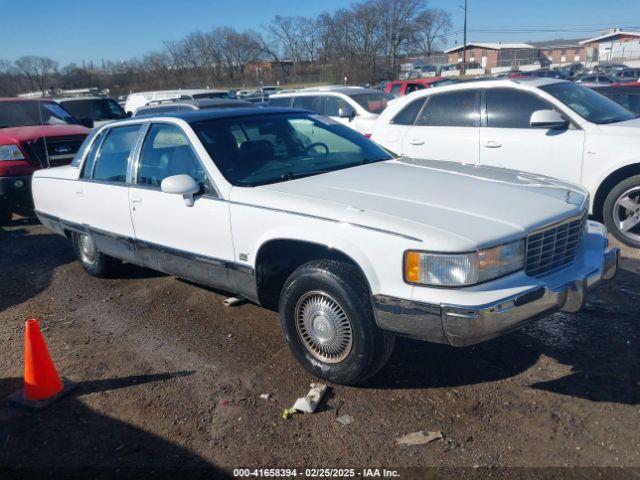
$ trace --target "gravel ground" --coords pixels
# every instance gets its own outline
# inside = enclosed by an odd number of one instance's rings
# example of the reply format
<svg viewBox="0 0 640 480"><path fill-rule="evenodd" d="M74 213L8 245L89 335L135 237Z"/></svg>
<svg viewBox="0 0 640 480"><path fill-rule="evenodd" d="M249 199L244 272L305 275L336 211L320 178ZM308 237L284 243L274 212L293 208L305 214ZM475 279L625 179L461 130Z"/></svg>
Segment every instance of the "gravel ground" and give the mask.
<svg viewBox="0 0 640 480"><path fill-rule="evenodd" d="M167 276L125 264L118 278L103 280L89 277L75 260L70 243L26 218L0 232L0 399L21 388L24 319L38 317L59 373L79 384L73 394L36 414L3 403L0 407L0 468L30 467L37 471L74 472L89 466L95 472L113 472L114 468L164 471L209 469L228 472L236 467L389 467L625 467L626 476L640 466L640 281L640 254L626 249L618 278L594 291L585 310L577 315L557 314L514 333L470 348L458 349L400 338L389 364L366 385L357 388L332 385L318 413L282 420L281 412L307 391L314 379L293 360L282 338L276 314L251 304L224 308L225 295ZM394 439L418 430L442 432L443 438L421 446L397 446ZM353 416L353 422L345 426L336 420L343 415Z"/></svg>

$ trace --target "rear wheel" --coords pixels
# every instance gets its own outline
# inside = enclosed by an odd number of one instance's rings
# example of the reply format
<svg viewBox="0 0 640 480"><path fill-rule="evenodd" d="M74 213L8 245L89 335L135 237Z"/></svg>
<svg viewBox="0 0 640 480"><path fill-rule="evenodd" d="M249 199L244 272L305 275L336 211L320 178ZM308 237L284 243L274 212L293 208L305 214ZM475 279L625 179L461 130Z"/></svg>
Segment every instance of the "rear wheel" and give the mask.
<svg viewBox="0 0 640 480"><path fill-rule="evenodd" d="M364 382L382 368L392 353L395 337L390 333L379 329L375 324L369 291L360 274L352 265L342 262L326 260L310 261L292 273L285 283L280 300L280 313L283 332L293 354L304 367L316 376L336 383L351 384Z"/></svg>
<svg viewBox="0 0 640 480"><path fill-rule="evenodd" d="M99 251L90 235L78 233L74 232L72 238L74 249L79 260L86 272L93 276L102 278L110 276L119 262L117 260L104 254Z"/></svg>
<svg viewBox="0 0 640 480"><path fill-rule="evenodd" d="M605 200L603 208L603 216L604 222L610 232L619 240L623 243L631 247L640 248L640 175L636 175L619 183L610 191Z"/></svg>

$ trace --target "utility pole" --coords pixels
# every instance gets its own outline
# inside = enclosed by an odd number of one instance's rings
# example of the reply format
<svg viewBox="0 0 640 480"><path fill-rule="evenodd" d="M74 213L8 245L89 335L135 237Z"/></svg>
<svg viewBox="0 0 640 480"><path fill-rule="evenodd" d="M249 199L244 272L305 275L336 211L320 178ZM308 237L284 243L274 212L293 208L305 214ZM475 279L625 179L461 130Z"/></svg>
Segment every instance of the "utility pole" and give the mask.
<svg viewBox="0 0 640 480"><path fill-rule="evenodd" d="M461 74L464 75L466 71L466 54L467 32L467 0L464 0L464 19L463 38L462 61L462 65Z"/></svg>

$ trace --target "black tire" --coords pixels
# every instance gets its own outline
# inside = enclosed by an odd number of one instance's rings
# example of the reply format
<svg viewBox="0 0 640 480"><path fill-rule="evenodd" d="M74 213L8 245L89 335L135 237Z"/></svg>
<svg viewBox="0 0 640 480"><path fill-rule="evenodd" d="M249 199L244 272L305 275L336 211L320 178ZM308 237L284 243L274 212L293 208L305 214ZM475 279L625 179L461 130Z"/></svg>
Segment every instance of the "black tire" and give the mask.
<svg viewBox="0 0 640 480"><path fill-rule="evenodd" d="M640 248L640 223L639 223L626 232L620 228L619 221L629 214L629 218L634 217L640 221L640 175L635 175L619 183L610 191L605 200L602 214L605 225L612 235L621 242L631 247ZM616 203L622 198L627 196L629 193L629 199L638 203L638 207L629 209L624 208Z"/></svg>
<svg viewBox="0 0 640 480"><path fill-rule="evenodd" d="M6 200L0 198L0 226L7 226L11 224L13 214L12 213L12 209Z"/></svg>
<svg viewBox="0 0 640 480"><path fill-rule="evenodd" d="M396 338L392 333L379 329L375 322L369 290L360 272L353 266L347 263L330 260L314 260L303 265L294 271L285 282L280 298L279 309L282 328L286 340L295 358L309 371L318 377L339 384L360 384L377 373L387 362L393 350ZM297 326L297 313L301 313L306 301L317 304L318 299L331 302L331 306L337 306L346 315L347 329L350 333L350 343L348 348L340 349L341 353L327 360L320 352L312 353L312 342L303 340L304 333L310 336L313 329ZM318 314L313 320L322 317L319 330L326 334L326 327L321 327L326 315L322 309L322 315ZM330 327L331 334L338 330ZM342 333L344 327L338 327ZM301 320L299 326L305 321Z"/></svg>
<svg viewBox="0 0 640 480"><path fill-rule="evenodd" d="M86 272L95 277L102 278L107 278L111 276L120 262L115 258L105 255L97 249L90 235L86 235L74 232L72 235L72 241L74 249L79 260ZM84 244L85 250L87 247L92 251L83 250L83 243L88 242Z"/></svg>

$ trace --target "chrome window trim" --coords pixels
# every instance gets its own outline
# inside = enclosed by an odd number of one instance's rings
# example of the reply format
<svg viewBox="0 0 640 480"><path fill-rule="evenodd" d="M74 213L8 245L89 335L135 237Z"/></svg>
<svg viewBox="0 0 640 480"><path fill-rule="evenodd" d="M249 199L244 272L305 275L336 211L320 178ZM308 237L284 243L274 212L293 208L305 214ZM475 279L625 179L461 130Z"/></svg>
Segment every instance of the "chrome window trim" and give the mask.
<svg viewBox="0 0 640 480"><path fill-rule="evenodd" d="M176 128L183 134L194 157L199 164L203 171L213 190L215 196L211 193L200 195L198 197L222 198L219 190L207 170L202 160L195 149L187 133L182 126L176 123L160 121L147 121L144 131L139 139L139 144L136 145L136 152L131 170L131 176L128 181L129 185L138 188L144 188L150 190L159 191L160 187L144 186L138 184L138 178L140 163L140 155L150 129L154 125L164 125Z"/></svg>

